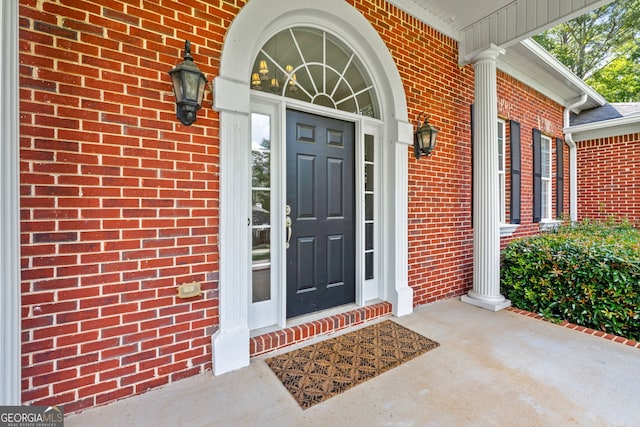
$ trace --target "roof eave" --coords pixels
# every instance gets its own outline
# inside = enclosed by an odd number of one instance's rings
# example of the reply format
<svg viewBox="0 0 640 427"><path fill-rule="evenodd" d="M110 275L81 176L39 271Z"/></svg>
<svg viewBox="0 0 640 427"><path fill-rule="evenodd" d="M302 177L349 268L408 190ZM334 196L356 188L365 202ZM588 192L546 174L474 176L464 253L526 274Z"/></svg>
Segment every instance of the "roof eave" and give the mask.
<svg viewBox="0 0 640 427"><path fill-rule="evenodd" d="M567 81L577 89L574 98L566 100L565 106L570 105L576 98L586 94L590 100L599 106L603 106L607 102L604 97L588 85L581 79L572 72L563 64L532 39L521 40L520 43L544 64L554 70L558 77ZM577 113L580 111L574 111Z"/></svg>
<svg viewBox="0 0 640 427"><path fill-rule="evenodd" d="M562 130L564 134L571 134L574 142L610 137L640 133L640 115L635 115L626 117L619 118L572 126L566 127Z"/></svg>

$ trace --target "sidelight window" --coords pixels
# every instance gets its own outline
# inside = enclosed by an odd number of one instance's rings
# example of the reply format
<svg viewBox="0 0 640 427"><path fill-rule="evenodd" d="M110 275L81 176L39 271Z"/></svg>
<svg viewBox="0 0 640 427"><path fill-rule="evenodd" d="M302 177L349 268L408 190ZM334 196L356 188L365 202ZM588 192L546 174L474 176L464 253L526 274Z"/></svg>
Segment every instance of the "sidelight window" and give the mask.
<svg viewBox="0 0 640 427"><path fill-rule="evenodd" d="M365 280L374 279L374 247L375 203L374 185L375 181L374 144L374 135L365 134L364 145L365 143L364 158L364 167L365 217L364 221L365 231Z"/></svg>
<svg viewBox="0 0 640 427"><path fill-rule="evenodd" d="M271 145L270 141L271 117L267 115L253 113L251 117L252 125L252 234L252 302L255 303L271 299L271 176Z"/></svg>

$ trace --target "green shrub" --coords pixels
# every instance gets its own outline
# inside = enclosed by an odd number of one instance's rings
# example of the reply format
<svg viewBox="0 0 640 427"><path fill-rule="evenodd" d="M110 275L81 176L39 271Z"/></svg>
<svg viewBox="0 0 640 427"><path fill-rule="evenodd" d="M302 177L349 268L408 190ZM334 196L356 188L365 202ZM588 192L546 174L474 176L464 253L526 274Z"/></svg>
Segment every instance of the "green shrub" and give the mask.
<svg viewBox="0 0 640 427"><path fill-rule="evenodd" d="M512 241L502 252L501 282L503 291L515 307L538 313L550 320L566 320L580 325L640 341L640 232L627 223L600 223L584 222L574 226L563 226L553 232Z"/></svg>

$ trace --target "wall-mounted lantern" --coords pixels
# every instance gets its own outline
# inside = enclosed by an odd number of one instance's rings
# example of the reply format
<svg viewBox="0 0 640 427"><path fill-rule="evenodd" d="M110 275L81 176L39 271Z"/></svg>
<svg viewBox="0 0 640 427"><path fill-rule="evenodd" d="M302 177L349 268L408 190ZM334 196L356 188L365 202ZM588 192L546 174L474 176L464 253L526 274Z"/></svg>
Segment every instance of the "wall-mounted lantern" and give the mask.
<svg viewBox="0 0 640 427"><path fill-rule="evenodd" d="M418 117L416 130L414 136L414 156L418 159L423 155L429 156L436 145L436 136L438 132L438 129L428 123L428 119L425 113L423 112ZM424 122L421 126L420 124L420 117L425 115Z"/></svg>
<svg viewBox="0 0 640 427"><path fill-rule="evenodd" d="M205 87L207 80L205 76L193 61L190 53L191 49L190 40L185 40L185 48L184 61L168 72L172 79L174 92L176 99L176 110L177 118L186 126L191 125L196 119L196 113L201 108Z"/></svg>

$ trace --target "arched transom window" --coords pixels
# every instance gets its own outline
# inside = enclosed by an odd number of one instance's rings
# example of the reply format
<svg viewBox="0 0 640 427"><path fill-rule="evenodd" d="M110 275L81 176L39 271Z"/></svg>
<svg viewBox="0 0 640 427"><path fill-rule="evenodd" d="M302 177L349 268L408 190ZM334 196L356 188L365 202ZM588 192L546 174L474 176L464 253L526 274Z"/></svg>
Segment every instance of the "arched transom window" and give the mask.
<svg viewBox="0 0 640 427"><path fill-rule="evenodd" d="M368 117L379 118L380 114L377 98L372 82L359 59L354 52L330 34L318 29L304 27L288 28L273 36L261 49L254 63L251 78L251 87L255 90L269 92L295 99Z"/></svg>

